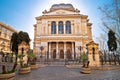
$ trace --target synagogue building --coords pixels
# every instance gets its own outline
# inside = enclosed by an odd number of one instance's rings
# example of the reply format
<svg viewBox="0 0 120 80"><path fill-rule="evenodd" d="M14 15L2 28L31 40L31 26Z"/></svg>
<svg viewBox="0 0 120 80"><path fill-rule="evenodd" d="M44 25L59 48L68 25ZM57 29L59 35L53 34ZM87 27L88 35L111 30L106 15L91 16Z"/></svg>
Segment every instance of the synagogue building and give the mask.
<svg viewBox="0 0 120 80"><path fill-rule="evenodd" d="M74 59L79 57L82 52L86 52L86 44L87 44L92 41L92 33L91 29L92 23L90 23L87 15L85 15L81 14L79 10L72 6L74 5L70 4L65 4L61 3L63 4L56 4L52 5L49 11L45 10L44 10L42 15L37 17L36 18L36 24L34 26L34 45L33 49L35 54L39 54L46 57L50 59Z"/></svg>

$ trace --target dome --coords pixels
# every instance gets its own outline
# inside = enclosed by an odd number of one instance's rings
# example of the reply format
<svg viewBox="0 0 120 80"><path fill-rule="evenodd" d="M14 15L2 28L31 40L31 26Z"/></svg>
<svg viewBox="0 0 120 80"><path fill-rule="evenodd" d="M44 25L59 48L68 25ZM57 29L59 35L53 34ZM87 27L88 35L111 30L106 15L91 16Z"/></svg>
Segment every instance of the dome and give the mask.
<svg viewBox="0 0 120 80"><path fill-rule="evenodd" d="M52 8L51 6L50 11L53 10L61 9L74 10L74 6L73 8L72 4L66 4L62 3L60 4L56 4L52 5Z"/></svg>

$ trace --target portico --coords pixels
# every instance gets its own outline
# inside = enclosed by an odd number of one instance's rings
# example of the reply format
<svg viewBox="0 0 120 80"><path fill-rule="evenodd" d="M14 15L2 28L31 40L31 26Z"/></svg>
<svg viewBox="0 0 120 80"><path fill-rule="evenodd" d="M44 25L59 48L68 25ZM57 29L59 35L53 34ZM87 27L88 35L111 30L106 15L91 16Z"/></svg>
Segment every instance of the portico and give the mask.
<svg viewBox="0 0 120 80"><path fill-rule="evenodd" d="M75 42L48 42L48 46L49 46L48 50L49 54L49 59L52 59L50 58L55 59L74 59L74 55L75 51L74 53L75 49Z"/></svg>

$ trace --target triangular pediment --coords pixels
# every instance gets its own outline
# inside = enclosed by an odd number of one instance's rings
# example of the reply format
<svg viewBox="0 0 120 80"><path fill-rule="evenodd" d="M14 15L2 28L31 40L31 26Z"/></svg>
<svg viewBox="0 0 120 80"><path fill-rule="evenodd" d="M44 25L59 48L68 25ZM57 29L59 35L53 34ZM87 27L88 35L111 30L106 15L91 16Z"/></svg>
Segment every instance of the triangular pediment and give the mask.
<svg viewBox="0 0 120 80"><path fill-rule="evenodd" d="M99 45L93 41L92 41L87 44L86 45L86 46L93 45Z"/></svg>
<svg viewBox="0 0 120 80"><path fill-rule="evenodd" d="M75 14L79 14L79 12L70 11L66 10L58 9L60 10L57 10L45 13L42 15L62 15Z"/></svg>

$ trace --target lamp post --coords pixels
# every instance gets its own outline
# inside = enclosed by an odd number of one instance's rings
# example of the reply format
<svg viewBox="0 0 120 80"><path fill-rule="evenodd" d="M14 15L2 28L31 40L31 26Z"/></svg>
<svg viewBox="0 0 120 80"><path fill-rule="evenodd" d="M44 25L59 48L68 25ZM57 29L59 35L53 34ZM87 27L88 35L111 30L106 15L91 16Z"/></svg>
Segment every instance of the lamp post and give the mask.
<svg viewBox="0 0 120 80"><path fill-rule="evenodd" d="M42 46L40 46L41 53L40 57L42 58L42 52L44 49L44 47Z"/></svg>
<svg viewBox="0 0 120 80"><path fill-rule="evenodd" d="M81 55L81 51L82 47L80 46L77 48L80 50L80 54L79 59ZM79 61L80 63L80 58Z"/></svg>
<svg viewBox="0 0 120 80"><path fill-rule="evenodd" d="M81 55L81 48L83 47L79 46L78 48L80 51L80 57Z"/></svg>

